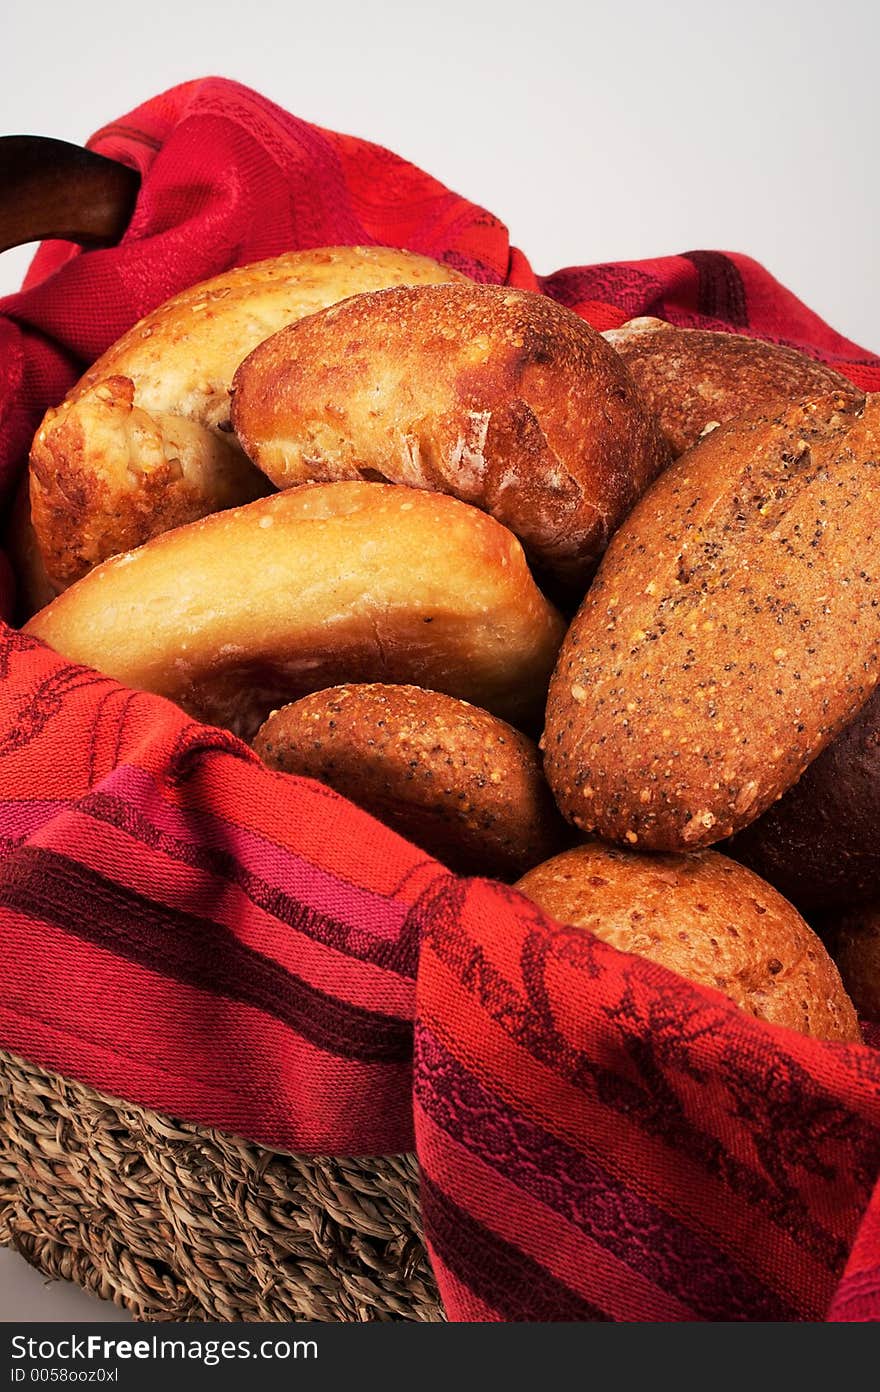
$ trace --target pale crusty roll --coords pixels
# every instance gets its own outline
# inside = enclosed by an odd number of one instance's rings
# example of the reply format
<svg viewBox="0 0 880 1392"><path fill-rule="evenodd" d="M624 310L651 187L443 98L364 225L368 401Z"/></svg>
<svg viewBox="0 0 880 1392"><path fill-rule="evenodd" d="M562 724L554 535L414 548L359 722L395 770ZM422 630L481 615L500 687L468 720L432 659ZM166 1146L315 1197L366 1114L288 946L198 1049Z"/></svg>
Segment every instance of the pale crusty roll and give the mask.
<svg viewBox="0 0 880 1392"><path fill-rule="evenodd" d="M645 856L591 842L564 853L526 873L516 887L558 921L587 929L621 950L641 955L694 981L719 990L752 1016L820 1039L858 1042L860 1034L855 1011L834 965L818 937L783 897L746 868L715 852Z"/></svg>
<svg viewBox="0 0 880 1392"><path fill-rule="evenodd" d="M251 737L272 709L306 693L345 681L411 682L470 700L517 724L533 725L540 717L549 676L565 628L562 619L537 589L515 536L479 511L448 497L379 484L340 483L290 490L176 529L100 566L36 615L26 628L68 658L92 666L130 686L166 695L195 716Z"/></svg>
<svg viewBox="0 0 880 1392"><path fill-rule="evenodd" d="M258 343L284 326L348 296L388 286L464 280L458 272L414 253L379 247L341 247L291 253L225 273L178 294L136 324L90 368L60 406L47 412L33 443L30 465L33 522L48 574L60 590L110 556L137 546L160 532L268 492L266 481L246 460L229 426L229 389L236 367Z"/></svg>
<svg viewBox="0 0 880 1392"><path fill-rule="evenodd" d="M396 288L355 297L285 329L259 346L235 372L232 421L246 452L280 489L310 480L371 478L449 493L490 513L516 534L539 571L580 594L615 528L669 458L655 421L645 409L622 360L586 322L546 296L505 287L468 284Z"/></svg>

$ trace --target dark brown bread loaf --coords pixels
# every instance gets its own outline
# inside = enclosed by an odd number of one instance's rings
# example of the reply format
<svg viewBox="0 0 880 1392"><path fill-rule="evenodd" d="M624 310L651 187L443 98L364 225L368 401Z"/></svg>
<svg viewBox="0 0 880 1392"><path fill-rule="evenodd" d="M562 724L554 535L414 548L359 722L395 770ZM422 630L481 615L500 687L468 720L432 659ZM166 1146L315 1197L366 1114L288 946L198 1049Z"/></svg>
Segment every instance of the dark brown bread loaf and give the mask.
<svg viewBox="0 0 880 1392"><path fill-rule="evenodd" d="M743 419L713 432L665 472L619 530L563 645L549 691L544 740L546 775L564 815L583 829L642 849L681 850L711 844L749 824L785 792L869 698L880 672L880 397L829 396L786 408L772 418Z"/></svg>
<svg viewBox="0 0 880 1392"><path fill-rule="evenodd" d="M317 779L332 787L456 871L512 879L571 840L544 781L537 746L511 726L467 702L416 687L372 684L341 686L315 693L274 713L262 727L253 746L269 767Z"/></svg>
<svg viewBox="0 0 880 1392"><path fill-rule="evenodd" d="M696 982L722 991L744 1010L761 1019L825 1040L857 1041L860 1037L856 1015L823 944L788 902L750 871L717 853L647 856L592 843L568 851L529 872L516 886L556 920L587 929L619 949L642 955Z"/></svg>
<svg viewBox="0 0 880 1392"><path fill-rule="evenodd" d="M637 318L604 335L624 360L645 401L656 415L674 458L696 443L708 429L777 402L792 401L823 393L854 390L846 378L793 349L734 334L675 327L655 318Z"/></svg>
<svg viewBox="0 0 880 1392"><path fill-rule="evenodd" d="M620 356L583 320L545 296L508 288L458 284L394 289L354 297L276 334L251 353L235 374L232 420L245 451L280 489L311 480L360 479L388 481L449 493L492 514L517 534L533 563L560 582L582 589L616 526L669 458L654 419L644 408Z"/></svg>
<svg viewBox="0 0 880 1392"><path fill-rule="evenodd" d="M727 852L750 866L795 903L805 914L880 899L880 687L852 721L808 768L798 782L764 814L729 843Z"/></svg>
<svg viewBox="0 0 880 1392"><path fill-rule="evenodd" d="M873 904L852 910L831 923L823 924L822 931L849 994L861 1019L880 1024L880 899Z"/></svg>

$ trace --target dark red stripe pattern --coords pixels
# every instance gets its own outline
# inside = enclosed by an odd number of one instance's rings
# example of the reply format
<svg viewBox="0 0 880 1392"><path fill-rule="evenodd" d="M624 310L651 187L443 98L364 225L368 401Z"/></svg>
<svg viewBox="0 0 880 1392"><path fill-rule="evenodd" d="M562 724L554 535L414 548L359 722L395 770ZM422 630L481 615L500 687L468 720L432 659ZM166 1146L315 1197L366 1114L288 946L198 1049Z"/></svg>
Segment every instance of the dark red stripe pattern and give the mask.
<svg viewBox="0 0 880 1392"><path fill-rule="evenodd" d="M35 847L21 847L7 854L0 883L0 905L55 926L116 956L201 990L248 1004L288 1026L320 1049L344 1058L374 1063L407 1062L411 1055L411 1022L354 1005L309 984L265 955L249 948L221 923L193 914L171 909L81 865L73 858Z"/></svg>
<svg viewBox="0 0 880 1392"><path fill-rule="evenodd" d="M756 1320L822 1319L829 1305L880 1167L880 1065L872 1050L820 1045L758 1024L712 992L698 993L671 975L628 957L572 929L549 930L539 914L501 886L476 881L440 884L425 895L417 1003L416 1132L426 1176L454 1202L498 1186L484 1218L500 1241L523 1234L519 1195L530 1194L534 1225L542 1221L556 1233L558 1265L585 1301L624 1317L622 1295L629 1272L643 1283L642 1308L661 1319ZM440 1280L454 1278L459 1310L464 1288L483 1301L485 1289L468 1281L465 1237L459 1252L445 1227L435 1237ZM426 1208L426 1231L433 1248L435 1234ZM610 1297L609 1271L621 1287ZM495 925L505 915L503 939Z"/></svg>
<svg viewBox="0 0 880 1392"><path fill-rule="evenodd" d="M581 1299L561 1281L554 1279L545 1267L532 1260L517 1247L471 1217L466 1210L458 1206L425 1175L421 1188L424 1221L434 1249L445 1264L464 1283L481 1292L481 1297L503 1320L547 1322L605 1322L611 1317L599 1307Z"/></svg>

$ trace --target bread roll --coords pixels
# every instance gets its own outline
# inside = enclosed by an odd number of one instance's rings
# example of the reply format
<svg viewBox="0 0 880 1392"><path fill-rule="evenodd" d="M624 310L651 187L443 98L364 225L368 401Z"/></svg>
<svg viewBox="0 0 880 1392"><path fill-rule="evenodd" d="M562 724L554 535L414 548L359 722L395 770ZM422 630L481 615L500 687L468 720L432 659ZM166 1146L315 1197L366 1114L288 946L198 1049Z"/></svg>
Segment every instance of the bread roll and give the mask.
<svg viewBox="0 0 880 1392"><path fill-rule="evenodd" d="M60 590L110 556L135 547L158 533L269 492L267 484L242 454L229 424L229 389L235 368L256 345L279 328L351 294L390 285L464 280L459 273L419 255L385 248L343 247L292 253L224 273L175 296L136 324L90 368L62 404L46 414L33 444L30 467L34 525L49 576Z"/></svg>
<svg viewBox="0 0 880 1392"><path fill-rule="evenodd" d="M714 851L685 855L645 856L592 843L568 851L529 872L516 887L558 921L587 929L618 949L641 955L698 983L722 991L743 1010L769 1023L786 1026L819 1039L858 1042L860 1035L855 1012L832 962L818 937L780 895L748 870Z"/></svg>
<svg viewBox="0 0 880 1392"><path fill-rule="evenodd" d="M880 898L872 904L853 909L842 915L832 924L824 924L822 930L846 988L861 1019L874 1023L880 1023Z"/></svg>
<svg viewBox="0 0 880 1392"><path fill-rule="evenodd" d="M854 390L846 377L792 349L736 334L675 327L658 319L642 316L604 334L626 364L647 404L657 417L674 458L693 446L707 430L761 408L830 392Z"/></svg>
<svg viewBox="0 0 880 1392"><path fill-rule="evenodd" d="M880 687L876 689L855 718L809 766L804 774L784 796L728 844L728 853L750 866L788 897L806 914L880 899Z"/></svg>
<svg viewBox="0 0 880 1392"><path fill-rule="evenodd" d="M551 683L544 738L546 775L564 815L583 829L640 849L677 850L708 845L749 824L789 788L872 694L880 669L880 395L863 399L855 395L820 398L785 409L772 419L743 419L713 432L666 471L617 533L588 597L572 624Z"/></svg>
<svg viewBox="0 0 880 1392"><path fill-rule="evenodd" d="M411 682L470 699L516 724L537 722L564 625L534 584L518 541L500 524L454 499L403 488L361 483L340 483L292 490L214 515L157 537L137 550L105 562L32 619L26 629L70 659L90 665L130 686L167 696L195 716L251 738L273 707L344 680Z"/></svg>
<svg viewBox="0 0 880 1392"><path fill-rule="evenodd" d="M16 608L19 621L23 622L55 597L57 590L47 576L43 560L30 517L30 506L27 474L22 477L15 494L3 538L3 542L11 561L17 582Z"/></svg>
<svg viewBox="0 0 880 1392"><path fill-rule="evenodd" d="M382 479L452 494L489 512L516 534L539 570L581 591L616 526L667 459L654 421L645 411L620 359L584 321L545 296L512 289L468 284L392 289L352 299L279 332L253 352L235 373L232 422L247 453L280 489L311 479Z"/></svg>
<svg viewBox="0 0 880 1392"><path fill-rule="evenodd" d="M536 745L510 725L464 701L414 686L346 685L314 693L272 714L253 743L257 752L270 767L325 782L457 872L512 879L566 844L571 839L546 786Z"/></svg>

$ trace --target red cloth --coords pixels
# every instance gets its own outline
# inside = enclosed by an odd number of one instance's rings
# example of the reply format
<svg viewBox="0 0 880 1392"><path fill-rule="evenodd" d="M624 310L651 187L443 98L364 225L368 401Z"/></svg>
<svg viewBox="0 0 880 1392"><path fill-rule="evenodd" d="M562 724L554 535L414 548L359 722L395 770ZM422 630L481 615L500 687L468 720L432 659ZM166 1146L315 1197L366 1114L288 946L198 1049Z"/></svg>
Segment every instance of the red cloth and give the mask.
<svg viewBox="0 0 880 1392"><path fill-rule="evenodd" d="M868 1047L819 1044L750 1019L721 997L548 919L507 887L456 877L323 787L269 772L233 737L193 722L172 705L65 662L37 642L0 625L0 1045L110 1093L276 1147L345 1154L419 1150L426 1235L449 1316L469 1320L871 1320L880 1317L880 1201L871 1198L880 1168L880 1055ZM834 333L750 259L712 252L535 275L498 221L385 150L302 123L237 84L211 79L172 90L98 133L93 148L139 167L145 182L122 246L84 254L60 243L41 248L22 293L0 303L0 487L7 498L41 413L120 332L170 294L223 268L299 246L374 242L407 247L453 263L478 279L544 289L602 328L643 312L684 324L733 328L794 345L839 367L863 386L880 388L879 361Z"/></svg>

